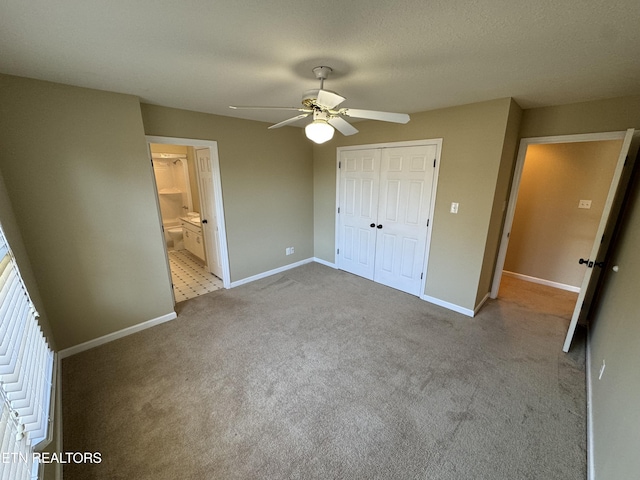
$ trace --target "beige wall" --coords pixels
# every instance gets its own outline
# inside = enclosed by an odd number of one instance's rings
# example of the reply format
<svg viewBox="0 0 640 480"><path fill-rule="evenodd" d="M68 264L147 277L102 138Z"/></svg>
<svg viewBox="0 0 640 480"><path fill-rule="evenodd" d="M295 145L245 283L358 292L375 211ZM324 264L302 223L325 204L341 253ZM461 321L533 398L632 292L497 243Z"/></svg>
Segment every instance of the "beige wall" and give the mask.
<svg viewBox="0 0 640 480"><path fill-rule="evenodd" d="M615 131L622 131L628 128L640 128L640 95L636 95L589 102L585 102L552 107L546 107L529 109L524 112L520 134L521 138Z"/></svg>
<svg viewBox="0 0 640 480"><path fill-rule="evenodd" d="M532 145L528 147L519 191L517 204L504 268L508 271L562 284L577 287L581 285L586 267L578 263L579 258L589 258L622 144L620 141L609 141ZM578 204L581 199L593 201L590 209L579 209Z"/></svg>
<svg viewBox="0 0 640 480"><path fill-rule="evenodd" d="M479 305L491 289L504 222L513 172L515 167L519 132L523 111L515 101L511 100L501 157L496 183L491 216L480 279L478 285L475 305Z"/></svg>
<svg viewBox="0 0 640 480"><path fill-rule="evenodd" d="M312 153L310 143L299 128L266 129L269 124L143 104L142 111L146 135L151 135L216 141L218 146L231 278L232 282L313 257L313 176ZM295 246L295 255L285 256L285 247Z"/></svg>
<svg viewBox="0 0 640 480"><path fill-rule="evenodd" d="M638 366L640 362L640 331L638 293L640 282L640 204L639 187L636 182L632 202L632 207L612 262L620 266L619 274L609 273L608 282L593 320L590 335L591 363L590 367L593 421L593 434L595 475L593 480L623 479L634 478L640 470L640 432L637 427L640 422L637 400L640 396L640 378ZM526 137L617 131L629 128L640 129L640 95L600 101L528 110L524 112L521 136ZM598 380L599 370L604 359L606 367L602 380Z"/></svg>
<svg viewBox="0 0 640 480"><path fill-rule="evenodd" d="M491 224L497 180L499 176L510 112L515 111L510 98L414 114L408 124L400 125L369 121L355 124L361 132L351 137L344 137L338 134L327 144L314 147L314 240L315 256L329 262L335 262L336 148L342 146L439 138L443 138L443 144L436 199L431 248L425 294L466 309L474 309L480 280L485 261L484 256ZM448 213L451 202L459 202L459 214ZM512 144L505 158L514 156ZM516 115L510 119L516 123L520 116Z"/></svg>
<svg viewBox="0 0 640 480"><path fill-rule="evenodd" d="M134 97L2 75L0 79L0 164L25 248L35 272L40 292L58 348L63 349L173 312L168 275L152 182L152 173L147 151L138 100Z"/></svg>
<svg viewBox="0 0 640 480"><path fill-rule="evenodd" d="M638 403L640 396L640 324L640 307L638 303L638 294L640 282L640 186L637 181L622 238L613 257L613 264L619 265L619 273L609 271L603 299L591 328L592 390L592 401L594 417L595 480L637 478L640 467L640 427L640 409ZM604 359L606 363L605 371L600 381L598 373Z"/></svg>

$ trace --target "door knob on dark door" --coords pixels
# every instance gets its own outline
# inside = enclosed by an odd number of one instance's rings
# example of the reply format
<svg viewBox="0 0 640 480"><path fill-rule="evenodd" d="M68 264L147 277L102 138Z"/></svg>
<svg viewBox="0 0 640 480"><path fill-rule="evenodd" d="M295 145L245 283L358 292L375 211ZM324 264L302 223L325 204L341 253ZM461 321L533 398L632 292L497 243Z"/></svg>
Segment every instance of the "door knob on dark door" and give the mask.
<svg viewBox="0 0 640 480"><path fill-rule="evenodd" d="M579 258L579 264L586 264L588 268L593 268L594 264L596 264L588 259Z"/></svg>
<svg viewBox="0 0 640 480"><path fill-rule="evenodd" d="M370 226L372 228L374 228L376 226L375 223L371 223Z"/></svg>
<svg viewBox="0 0 640 480"><path fill-rule="evenodd" d="M378 224L377 227L378 229L382 229L383 227L383 225L382 224Z"/></svg>

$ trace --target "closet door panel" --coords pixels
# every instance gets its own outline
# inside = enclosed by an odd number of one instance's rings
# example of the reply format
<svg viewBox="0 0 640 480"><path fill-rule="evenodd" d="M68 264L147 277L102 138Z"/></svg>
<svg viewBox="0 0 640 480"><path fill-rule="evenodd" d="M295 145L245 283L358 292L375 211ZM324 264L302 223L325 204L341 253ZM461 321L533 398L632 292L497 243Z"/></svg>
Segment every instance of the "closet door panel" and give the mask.
<svg viewBox="0 0 640 480"><path fill-rule="evenodd" d="M341 169L339 203L339 223L338 268L369 279L373 279L376 242L376 225L378 210L380 155L380 151L375 149L369 150L347 151L341 153Z"/></svg>
<svg viewBox="0 0 640 480"><path fill-rule="evenodd" d="M383 150L381 160L379 212L378 223L382 227L378 229L378 238L382 248L376 249L374 280L378 282L415 295L419 295L424 265L427 233L427 220L430 207L430 199L433 176L433 160L435 156L435 146L387 148Z"/></svg>
<svg viewBox="0 0 640 480"><path fill-rule="evenodd" d="M337 265L341 269L403 291L416 295L420 294L425 259L427 235L427 221L430 208L437 145L423 145L422 146L396 147L342 151L340 158L338 245Z"/></svg>

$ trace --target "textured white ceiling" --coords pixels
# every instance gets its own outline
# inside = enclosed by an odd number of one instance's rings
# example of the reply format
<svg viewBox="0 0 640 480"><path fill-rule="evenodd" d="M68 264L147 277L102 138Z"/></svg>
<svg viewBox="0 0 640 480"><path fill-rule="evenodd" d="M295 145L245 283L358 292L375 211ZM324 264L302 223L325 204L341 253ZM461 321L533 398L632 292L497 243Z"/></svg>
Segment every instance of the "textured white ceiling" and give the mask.
<svg viewBox="0 0 640 480"><path fill-rule="evenodd" d="M526 108L640 93L640 0L605 2L601 0L408 0L393 2L386 0L185 0L179 1L147 0L3 0L0 4L0 72L140 96L143 102L216 114L276 122L292 116L287 112L232 111L228 105L299 106L303 91L319 86L310 69L318 65L329 65L336 71L324 86L348 98L342 106L410 113L510 96Z"/></svg>

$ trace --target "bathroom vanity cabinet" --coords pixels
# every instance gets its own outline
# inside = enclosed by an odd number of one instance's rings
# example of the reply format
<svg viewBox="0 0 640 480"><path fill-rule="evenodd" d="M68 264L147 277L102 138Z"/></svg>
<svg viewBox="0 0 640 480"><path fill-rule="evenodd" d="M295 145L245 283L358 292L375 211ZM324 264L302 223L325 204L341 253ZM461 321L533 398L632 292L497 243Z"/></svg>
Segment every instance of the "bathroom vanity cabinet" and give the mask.
<svg viewBox="0 0 640 480"><path fill-rule="evenodd" d="M202 227L194 222L183 219L182 218L181 223L183 229L183 233L185 249L197 257L204 261L205 257L203 238L202 231Z"/></svg>

